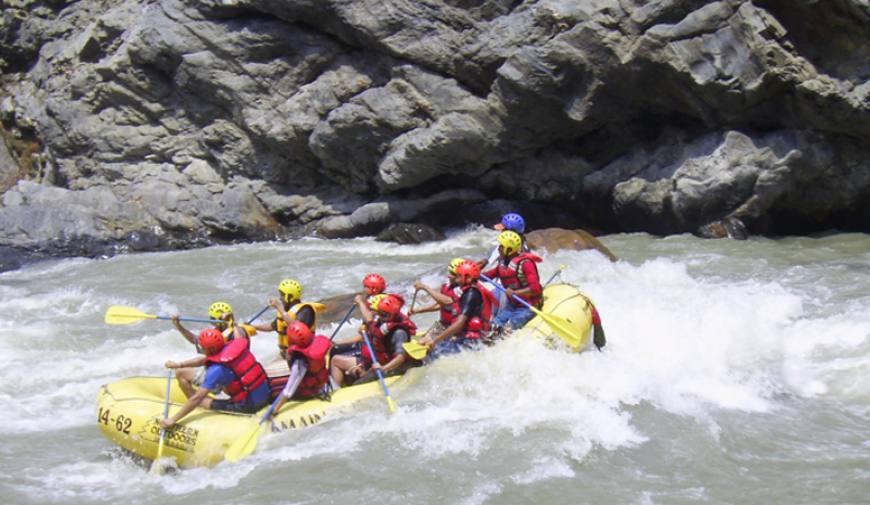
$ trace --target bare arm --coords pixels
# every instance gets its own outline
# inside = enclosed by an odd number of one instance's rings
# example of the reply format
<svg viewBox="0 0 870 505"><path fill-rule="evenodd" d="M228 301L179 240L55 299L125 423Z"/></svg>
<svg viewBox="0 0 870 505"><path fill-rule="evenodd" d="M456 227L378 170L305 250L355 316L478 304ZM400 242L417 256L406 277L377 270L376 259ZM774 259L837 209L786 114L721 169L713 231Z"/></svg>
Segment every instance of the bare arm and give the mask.
<svg viewBox="0 0 870 505"><path fill-rule="evenodd" d="M374 317L365 299L362 295L357 295L354 299L358 306L364 322L369 324L374 318Z"/></svg>
<svg viewBox="0 0 870 505"><path fill-rule="evenodd" d="M445 329L439 334L434 337L426 336L418 342L422 345L425 345L431 348L439 342L456 334L464 327L469 318L466 314L461 314Z"/></svg>
<svg viewBox="0 0 870 505"><path fill-rule="evenodd" d="M438 291L418 281L415 284L415 288L423 290L432 297L433 300L438 304L442 306L450 305L454 302L450 297L445 295Z"/></svg>
<svg viewBox="0 0 870 505"><path fill-rule="evenodd" d="M210 392L210 390L206 388L200 387L187 401L178 412L160 422L161 427L166 428L170 428L176 424L180 420L193 410L207 397Z"/></svg>
<svg viewBox="0 0 870 505"><path fill-rule="evenodd" d="M394 358L385 364L381 364L382 373L387 374L402 365L406 360L406 356L404 352L401 352L396 354Z"/></svg>
<svg viewBox="0 0 870 505"><path fill-rule="evenodd" d="M433 303L433 304L411 310L409 310L408 315L410 316L416 314L424 313L433 312L440 310L441 306L437 303Z"/></svg>
<svg viewBox="0 0 870 505"><path fill-rule="evenodd" d="M181 324L179 319L180 315L177 314L172 316L171 321L176 330L187 340L192 344L196 346L196 339L195 335Z"/></svg>
<svg viewBox="0 0 870 505"><path fill-rule="evenodd" d="M260 323L262 324L252 325L257 331L269 332L274 331L275 331L275 328L273 328L272 323Z"/></svg>
<svg viewBox="0 0 870 505"><path fill-rule="evenodd" d="M204 355L200 355L193 358L188 359L178 363L170 360L165 363L166 368L174 369L181 368L198 367L204 365L206 361L206 357Z"/></svg>

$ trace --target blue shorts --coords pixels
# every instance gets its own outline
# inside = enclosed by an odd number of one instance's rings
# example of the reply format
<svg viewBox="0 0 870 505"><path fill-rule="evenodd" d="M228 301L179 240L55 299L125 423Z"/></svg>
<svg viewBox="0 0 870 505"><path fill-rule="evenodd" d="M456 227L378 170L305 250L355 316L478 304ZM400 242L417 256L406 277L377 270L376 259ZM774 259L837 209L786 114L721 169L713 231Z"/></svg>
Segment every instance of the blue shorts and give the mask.
<svg viewBox="0 0 870 505"><path fill-rule="evenodd" d="M427 364L441 357L459 353L465 350L475 350L484 344L478 339L468 339L455 337L440 341L424 359L424 364Z"/></svg>
<svg viewBox="0 0 870 505"><path fill-rule="evenodd" d="M521 328L523 325L534 317L534 313L528 307L522 306L515 306L509 303L500 308L496 316L494 317L492 322L493 326L504 326L509 322L514 329Z"/></svg>
<svg viewBox="0 0 870 505"><path fill-rule="evenodd" d="M271 395L268 380L256 389L248 394L245 399L239 402L234 402L228 399L214 399L211 404L210 410L218 410L230 412L247 413L255 413L265 406L269 404L271 400ZM254 398L259 398L259 401L255 402Z"/></svg>

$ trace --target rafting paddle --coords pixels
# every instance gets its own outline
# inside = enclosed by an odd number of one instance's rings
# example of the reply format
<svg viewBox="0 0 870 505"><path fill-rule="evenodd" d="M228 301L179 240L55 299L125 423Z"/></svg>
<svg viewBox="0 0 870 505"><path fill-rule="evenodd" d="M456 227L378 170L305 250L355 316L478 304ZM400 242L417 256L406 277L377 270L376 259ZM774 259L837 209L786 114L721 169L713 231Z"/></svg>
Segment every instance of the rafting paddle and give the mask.
<svg viewBox="0 0 870 505"><path fill-rule="evenodd" d="M267 411L261 418L255 427L246 435L237 439L230 445L225 453L224 458L230 462L236 462L245 457L253 453L257 446L262 427L267 420L269 420L281 398L280 393L272 403Z"/></svg>
<svg viewBox="0 0 870 505"><path fill-rule="evenodd" d="M107 311L104 319L105 323L112 325L123 325L130 324L145 319L151 319L172 320L172 317L145 313L133 307L115 305L110 307ZM227 322L222 320L184 317L179 317L179 320L184 321L198 322L218 324Z"/></svg>
<svg viewBox="0 0 870 505"><path fill-rule="evenodd" d="M160 430L157 454L150 469L151 474L162 475L164 472L164 467L160 462L164 446L166 429L161 427ZM168 372L163 415L162 420L168 417L172 376L173 372L170 368Z"/></svg>
<svg viewBox="0 0 870 505"><path fill-rule="evenodd" d="M512 295L513 299L530 309L532 312L542 318L547 325L563 340L572 348L578 348L581 342L581 338L571 326L570 322L556 315L544 313L516 295ZM480 278L496 287L498 289L507 293L506 289L485 275L481 274Z"/></svg>
<svg viewBox="0 0 870 505"><path fill-rule="evenodd" d="M349 318L357 306L358 305L354 302L344 317L336 328L333 333L330 337L331 342L335 337L341 328Z"/></svg>
<svg viewBox="0 0 870 505"><path fill-rule="evenodd" d="M390 411L392 413L396 412L396 407L391 397L389 389L385 382L383 374L379 367L375 369L375 370L380 383ZM369 351L371 357L374 364L378 364L378 362L369 338L367 332L364 331L362 334L364 341Z"/></svg>
<svg viewBox="0 0 870 505"><path fill-rule="evenodd" d="M543 286L544 287L548 286L558 275L559 277L566 267L564 264L560 264L559 268L550 278Z"/></svg>
<svg viewBox="0 0 870 505"><path fill-rule="evenodd" d="M409 306L409 311L408 309L409 314L412 312L415 305L417 295L419 291L419 289L415 289L414 293L412 297L412 300Z"/></svg>
<svg viewBox="0 0 870 505"><path fill-rule="evenodd" d="M230 462L236 462L252 454L256 449L261 433L263 424L270 418L281 398L279 394L259 421L247 434L239 438L230 445L225 453L224 458ZM333 340L342 326L349 318L356 307L356 302L350 308L329 339Z"/></svg>
<svg viewBox="0 0 870 505"><path fill-rule="evenodd" d="M412 340L402 344L403 350L410 356L416 360L422 360L426 356L428 352L428 348L426 346L419 344L416 340Z"/></svg>
<svg viewBox="0 0 870 505"><path fill-rule="evenodd" d="M404 351L415 360L422 360L428 354L429 348L412 339L408 342L403 343L402 346ZM439 323L437 319L423 334L424 337L430 334Z"/></svg>
<svg viewBox="0 0 870 505"><path fill-rule="evenodd" d="M271 305L267 305L257 313L250 318L248 319L246 323L250 325L251 324L256 320L265 312L271 307Z"/></svg>

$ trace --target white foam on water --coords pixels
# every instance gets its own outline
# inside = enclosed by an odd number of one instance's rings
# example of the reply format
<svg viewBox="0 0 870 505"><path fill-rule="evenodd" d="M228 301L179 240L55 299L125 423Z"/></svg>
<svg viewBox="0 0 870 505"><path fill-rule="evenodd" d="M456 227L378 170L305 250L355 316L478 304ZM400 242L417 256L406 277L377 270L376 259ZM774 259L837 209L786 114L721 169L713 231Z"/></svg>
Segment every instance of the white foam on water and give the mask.
<svg viewBox="0 0 870 505"><path fill-rule="evenodd" d="M629 402L646 401L673 413L695 415L703 414L707 404L722 408L762 411L769 407L767 399L781 387L781 380L769 365L782 359L785 331L802 312L801 299L774 283L719 284L692 278L684 265L661 258L638 265L604 263L590 256L591 267L585 271L582 267L570 270L566 276L588 292L599 309L611 342L602 357L607 366L596 376L613 397ZM587 277L586 271L598 272Z"/></svg>
<svg viewBox="0 0 870 505"><path fill-rule="evenodd" d="M510 477L514 483L521 485L526 485L538 482L559 478L570 478L576 475L572 468L565 462L559 459L552 457L541 457L534 460L530 469Z"/></svg>
<svg viewBox="0 0 870 505"><path fill-rule="evenodd" d="M639 447L656 436L655 429L632 417L633 406L644 405L693 420L717 437L719 412L727 410L762 414L774 410L783 396L840 398L856 405L870 405L870 317L865 296L828 306L839 294L813 266L789 267L777 276L777 264L751 266L766 275L728 274L728 255L707 251L681 259L662 257L635 262L611 262L596 252L561 252L546 256L541 268L544 280L563 263L567 267L561 277L589 294L601 313L608 339L604 352L568 353L531 341L509 338L492 348L438 360L412 383L392 391L400 412L389 416L381 398L371 398L308 429L265 436L256 454L238 464L182 472L183 478L157 479L127 460L95 461L71 453L69 463L46 469L45 478L22 477L18 489L49 501L107 501L152 492L183 496L207 489L226 489L241 485L246 477L278 467L297 466L317 458L359 457L384 443L405 448L427 465L442 466L457 461L485 462L505 450L505 441L526 440L538 442L527 453L510 456L503 479L487 475L462 487L461 503L491 502L505 487L573 477L592 452ZM454 234L448 242L399 247L366 239L338 241L310 240L114 258L104 262L88 260L60 261L2 275L0 298L11 317L0 320L0 354L4 359L0 397L7 435L54 434L94 423L94 400L101 384L132 375L163 375L163 361L193 356L194 349L164 321L144 321L135 325L105 327L102 315L111 304L132 305L148 312L206 317L205 310L214 299L227 299L241 315L261 309L280 278L299 275L313 298L358 290L363 274L378 270L409 296L410 273L430 271L423 282L438 287L448 260L456 256L483 257L495 234L478 230ZM253 338L254 353L266 362L275 352L275 334L267 333ZM337 338L349 336L360 322L356 314ZM651 493L637 501L654 503L667 498ZM335 324L320 329L329 336ZM184 323L194 332L202 326Z"/></svg>

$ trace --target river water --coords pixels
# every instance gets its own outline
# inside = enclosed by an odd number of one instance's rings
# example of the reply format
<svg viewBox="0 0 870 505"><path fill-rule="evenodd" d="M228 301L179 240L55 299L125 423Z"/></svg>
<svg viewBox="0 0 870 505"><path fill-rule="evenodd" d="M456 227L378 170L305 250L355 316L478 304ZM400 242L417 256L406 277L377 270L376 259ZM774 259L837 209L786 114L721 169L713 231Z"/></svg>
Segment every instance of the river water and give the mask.
<svg viewBox="0 0 870 505"><path fill-rule="evenodd" d="M379 397L313 427L264 437L255 455L238 463L156 477L104 439L97 428L94 401L101 384L132 375L163 375L162 362L193 356L191 346L164 321L145 321L129 326L106 326L101 320L109 305L131 305L147 312L205 317L205 308L218 298L231 302L240 316L257 313L282 277L300 278L310 300L357 290L365 273L379 271L396 287L406 288L416 273L430 272L425 279L435 285L442 267L454 256L482 257L495 240L494 231L472 229L454 232L447 241L419 246L387 245L368 239L271 243L123 256L103 260L69 259L40 263L0 275L0 333L2 430L0 434L0 492L4 503L247 504L480 504L869 503L870 491L870 235L842 234L818 238L703 240L688 236L656 238L643 234L605 236L602 240L622 260L613 264L596 252L561 252L545 256L541 269L545 278L565 264L563 280L577 284L594 299L602 315L609 342L605 352L571 354L528 341L508 340L482 352L465 354L435 362L415 383L392 391L400 410L391 416ZM255 339L254 352L265 360L274 354L274 337Z"/></svg>

